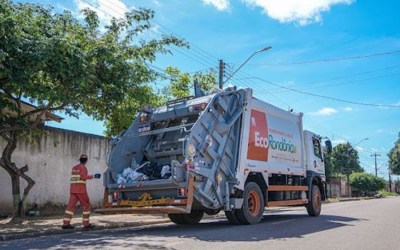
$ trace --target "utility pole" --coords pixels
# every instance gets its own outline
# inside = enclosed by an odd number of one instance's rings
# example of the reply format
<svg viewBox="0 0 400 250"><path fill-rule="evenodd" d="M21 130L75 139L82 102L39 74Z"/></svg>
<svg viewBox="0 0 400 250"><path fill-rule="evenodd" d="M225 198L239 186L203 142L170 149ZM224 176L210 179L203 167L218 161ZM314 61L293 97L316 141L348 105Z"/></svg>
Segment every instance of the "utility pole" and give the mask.
<svg viewBox="0 0 400 250"><path fill-rule="evenodd" d="M377 178L377 156L381 156L382 155L376 153L376 152L373 154L371 154L371 158L373 155L375 158L375 175Z"/></svg>
<svg viewBox="0 0 400 250"><path fill-rule="evenodd" d="M221 89L222 91L223 87L223 83L224 83L223 79L224 75L225 63L224 64L223 60L219 60L219 89Z"/></svg>
<svg viewBox="0 0 400 250"><path fill-rule="evenodd" d="M392 192L392 188L391 190L392 184L391 175L391 171L390 167L388 167L389 181L389 192Z"/></svg>

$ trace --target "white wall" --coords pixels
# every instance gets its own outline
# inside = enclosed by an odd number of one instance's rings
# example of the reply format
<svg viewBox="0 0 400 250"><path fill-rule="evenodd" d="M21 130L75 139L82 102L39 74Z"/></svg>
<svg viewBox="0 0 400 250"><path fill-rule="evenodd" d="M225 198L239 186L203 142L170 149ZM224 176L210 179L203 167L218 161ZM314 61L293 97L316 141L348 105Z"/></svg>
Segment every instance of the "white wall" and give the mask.
<svg viewBox="0 0 400 250"><path fill-rule="evenodd" d="M46 204L50 204L58 206L64 206L68 203L71 168L78 163L79 154L84 152L89 156L89 160L86 165L90 175L98 172L102 174L106 169L106 161L110 147L110 140L100 136L54 128L47 128L48 135L40 139L34 144L30 144L24 141L20 141L13 155L13 161L19 168L27 164L29 168L28 174L36 183L32 189L29 196L29 203L42 207ZM9 213L12 208L12 200L11 181L7 172L2 168L0 168L0 214ZM102 200L104 191L102 178L90 180L87 183L88 192L93 206L98 206ZM26 186L25 180L21 179L21 194ZM5 142L0 139L0 154L4 148Z"/></svg>

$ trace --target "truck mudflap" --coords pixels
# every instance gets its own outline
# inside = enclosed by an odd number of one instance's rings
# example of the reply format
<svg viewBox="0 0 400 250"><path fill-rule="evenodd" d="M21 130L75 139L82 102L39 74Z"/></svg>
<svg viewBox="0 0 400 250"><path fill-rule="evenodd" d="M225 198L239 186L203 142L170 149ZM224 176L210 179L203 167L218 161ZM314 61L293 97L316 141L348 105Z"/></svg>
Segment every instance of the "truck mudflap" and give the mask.
<svg viewBox="0 0 400 250"><path fill-rule="evenodd" d="M190 174L188 184L187 199L176 199L168 197L159 199L152 199L149 193L144 193L138 201L122 200L117 203L117 205L111 205L107 203L107 198L105 194L103 205L103 208L95 210L95 213L104 214L128 214L135 213L158 214L166 214L164 213L173 214L190 214L193 202L193 194L194 188L193 181L193 177Z"/></svg>

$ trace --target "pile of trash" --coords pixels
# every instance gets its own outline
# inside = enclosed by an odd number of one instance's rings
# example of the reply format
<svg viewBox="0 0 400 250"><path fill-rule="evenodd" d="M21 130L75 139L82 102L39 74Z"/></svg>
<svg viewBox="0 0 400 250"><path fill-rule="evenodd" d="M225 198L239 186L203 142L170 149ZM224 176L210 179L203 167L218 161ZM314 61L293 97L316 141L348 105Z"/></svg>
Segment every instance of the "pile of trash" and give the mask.
<svg viewBox="0 0 400 250"><path fill-rule="evenodd" d="M160 166L156 164L150 164L150 162L147 162L138 167L136 165L134 169L130 167L125 168L122 172L117 174L117 183L120 185L125 184L129 184L137 182L144 181L162 179L171 179L171 167L168 165Z"/></svg>

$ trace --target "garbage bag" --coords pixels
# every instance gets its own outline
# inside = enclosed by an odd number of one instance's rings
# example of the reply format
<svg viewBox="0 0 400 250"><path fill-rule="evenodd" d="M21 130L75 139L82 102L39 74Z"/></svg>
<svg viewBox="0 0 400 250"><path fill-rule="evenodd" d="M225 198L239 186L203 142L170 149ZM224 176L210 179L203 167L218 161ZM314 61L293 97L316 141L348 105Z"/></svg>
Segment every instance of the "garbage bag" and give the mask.
<svg viewBox="0 0 400 250"><path fill-rule="evenodd" d="M163 179L167 179L171 177L171 169L169 165L166 165L162 167L161 172L161 176Z"/></svg>

